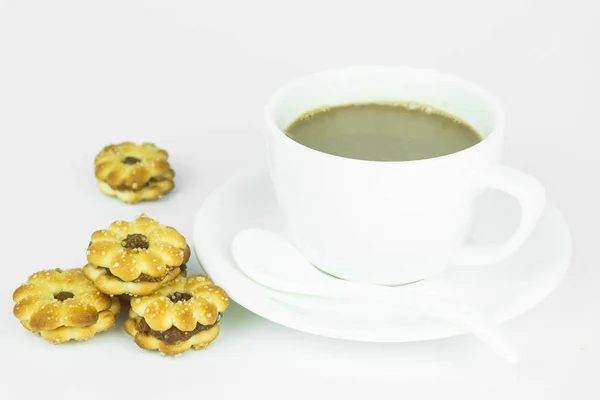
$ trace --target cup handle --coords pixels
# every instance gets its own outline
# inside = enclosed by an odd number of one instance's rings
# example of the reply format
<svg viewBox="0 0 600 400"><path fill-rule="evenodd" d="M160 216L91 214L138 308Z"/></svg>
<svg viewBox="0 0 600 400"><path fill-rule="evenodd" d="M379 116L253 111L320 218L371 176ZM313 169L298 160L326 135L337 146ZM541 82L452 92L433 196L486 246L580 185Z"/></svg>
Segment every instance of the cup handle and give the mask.
<svg viewBox="0 0 600 400"><path fill-rule="evenodd" d="M474 178L476 184L486 187L506 192L516 198L521 208L521 219L514 234L503 244L497 245L482 246L467 244L460 249L451 262L455 265L482 265L496 263L516 252L532 232L538 221L545 206L546 201L545 190L539 181L531 176L517 170L501 165L496 165L477 173Z"/></svg>

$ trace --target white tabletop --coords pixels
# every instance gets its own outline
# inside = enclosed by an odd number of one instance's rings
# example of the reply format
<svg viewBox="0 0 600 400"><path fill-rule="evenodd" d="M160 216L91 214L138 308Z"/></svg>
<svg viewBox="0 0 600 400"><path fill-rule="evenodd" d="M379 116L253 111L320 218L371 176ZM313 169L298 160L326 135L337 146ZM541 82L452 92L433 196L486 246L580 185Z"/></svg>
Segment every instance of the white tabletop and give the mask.
<svg viewBox="0 0 600 400"><path fill-rule="evenodd" d="M150 0L86 2L71 0L0 0L0 134L3 146L0 220L3 278L0 282L2 339L0 399L32 395L47 399L161 398L253 398L273 399L402 397L435 399L460 393L462 399L526 398L531 399L598 399L600 391L595 383L600 362L600 263L597 226L600 221L598 99L600 62L597 45L600 29L591 7L581 1L505 0L401 1L371 0L357 7L346 1L305 0L294 3L274 0L232 1ZM172 359L139 349L118 325L88 342L53 346L24 330L12 315L12 291L37 269L82 267L90 234L117 219L130 219L142 212L176 227L191 240L192 220L206 196L225 179L263 160L262 110L267 98L278 86L301 74L355 64L404 64L442 69L469 78L497 93L506 105L509 122L504 162L539 177L572 227L574 253L571 267L559 288L537 308L506 324L507 333L524 354L521 364L509 366L471 337L407 344L374 344L337 341L298 332L273 324L232 303L222 322L221 334L208 350ZM93 155L107 144L125 140L152 141L167 149L177 174L177 190L160 202L128 206L100 194L95 185L92 168ZM191 270L199 272L198 262L192 261Z"/></svg>

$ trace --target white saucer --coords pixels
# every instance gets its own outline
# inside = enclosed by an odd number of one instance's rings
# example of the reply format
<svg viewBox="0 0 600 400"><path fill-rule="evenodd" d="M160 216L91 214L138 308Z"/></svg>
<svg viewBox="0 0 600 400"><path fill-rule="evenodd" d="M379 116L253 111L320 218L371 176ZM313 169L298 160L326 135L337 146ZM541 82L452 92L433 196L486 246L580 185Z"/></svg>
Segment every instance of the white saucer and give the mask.
<svg viewBox="0 0 600 400"><path fill-rule="evenodd" d="M238 269L233 260L230 248L234 234L245 228L265 228L287 235L283 227L267 172L255 171L232 179L213 192L203 205L196 218L194 230L194 244L200 263L213 280L225 289L233 300L249 310L273 322L298 330L329 337L359 341L398 342L419 341L449 337L465 333L445 321L407 309L393 308L371 303L368 299L358 299L352 303L280 293L264 287L251 280ZM424 290L465 300L503 322L524 313L545 299L558 285L568 268L571 252L569 228L560 213L550 201L535 231L517 254L501 263L483 267L451 267L442 274L402 288L408 290ZM475 212L472 240L482 243L500 241L513 230L520 213L512 198L494 192L490 192L482 197Z"/></svg>

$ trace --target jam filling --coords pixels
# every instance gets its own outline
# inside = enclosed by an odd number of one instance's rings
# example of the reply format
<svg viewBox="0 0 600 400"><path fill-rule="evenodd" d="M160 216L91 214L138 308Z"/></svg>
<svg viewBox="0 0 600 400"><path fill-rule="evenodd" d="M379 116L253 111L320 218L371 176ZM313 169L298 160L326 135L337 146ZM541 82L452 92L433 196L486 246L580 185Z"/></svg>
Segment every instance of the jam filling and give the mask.
<svg viewBox="0 0 600 400"><path fill-rule="evenodd" d="M121 160L121 162L124 164L129 165L133 165L141 162L141 159L135 158L137 157L128 156Z"/></svg>
<svg viewBox="0 0 600 400"><path fill-rule="evenodd" d="M62 291L54 295L54 298L57 300L61 301L61 302L66 300L67 299L75 297L73 296L75 295L71 292L68 292Z"/></svg>
<svg viewBox="0 0 600 400"><path fill-rule="evenodd" d="M166 297L168 297L173 303L181 302L182 301L186 301L192 298L191 294L179 292L175 292Z"/></svg>
<svg viewBox="0 0 600 400"><path fill-rule="evenodd" d="M138 278L137 278L131 282L137 283L140 282L159 282L163 280L174 268L175 267L167 267L167 273L164 275L160 277L153 277L144 273L141 273ZM179 273L184 274L187 268L185 264L179 267L181 272ZM106 269L107 274L116 278L121 279L111 273L110 269Z"/></svg>
<svg viewBox="0 0 600 400"><path fill-rule="evenodd" d="M122 247L132 249L149 249L149 244L145 235L137 233L133 234L129 234L121 243Z"/></svg>
<svg viewBox="0 0 600 400"><path fill-rule="evenodd" d="M138 331L143 333L147 333L168 344L174 344L181 341L185 341L189 339L199 332L212 328L215 325L203 325L198 323L195 328L191 331L182 331L174 326L164 331L156 331L150 328L143 317L138 324Z"/></svg>

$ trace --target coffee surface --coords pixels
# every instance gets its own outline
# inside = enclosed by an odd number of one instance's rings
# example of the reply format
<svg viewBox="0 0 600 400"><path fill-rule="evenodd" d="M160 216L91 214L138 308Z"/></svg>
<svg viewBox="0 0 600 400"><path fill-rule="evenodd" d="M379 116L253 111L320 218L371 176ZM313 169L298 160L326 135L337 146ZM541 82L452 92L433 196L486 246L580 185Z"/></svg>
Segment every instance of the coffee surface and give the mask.
<svg viewBox="0 0 600 400"><path fill-rule="evenodd" d="M376 161L406 161L432 158L458 152L476 144L483 139L471 126L448 114L425 105L382 103L365 103L344 105L314 110L303 115L291 124L285 131L288 136L298 143L319 151L348 158Z"/></svg>

